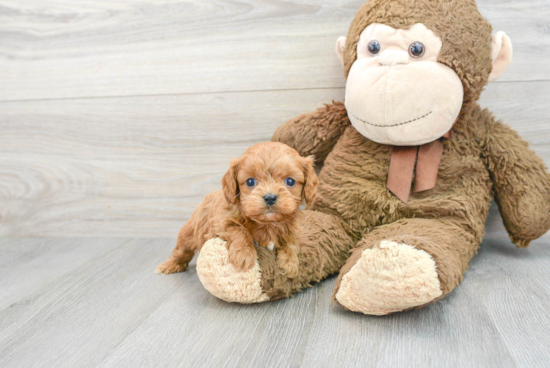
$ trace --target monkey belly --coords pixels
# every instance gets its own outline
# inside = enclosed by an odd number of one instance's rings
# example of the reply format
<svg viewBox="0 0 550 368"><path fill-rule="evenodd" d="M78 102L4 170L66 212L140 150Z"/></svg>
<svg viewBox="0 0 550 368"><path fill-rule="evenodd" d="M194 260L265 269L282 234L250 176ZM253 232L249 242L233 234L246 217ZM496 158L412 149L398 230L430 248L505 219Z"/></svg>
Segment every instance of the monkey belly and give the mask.
<svg viewBox="0 0 550 368"><path fill-rule="evenodd" d="M403 218L447 218L459 221L462 226L481 240L490 204L492 183L478 147L469 143L465 144L459 132L446 142L435 188L424 192L412 194L407 205L396 197L386 188L392 147L367 140L351 126L346 131L328 157L319 177L320 181L317 198L314 209L323 212L339 216L358 234L363 234L380 225L391 223Z"/></svg>

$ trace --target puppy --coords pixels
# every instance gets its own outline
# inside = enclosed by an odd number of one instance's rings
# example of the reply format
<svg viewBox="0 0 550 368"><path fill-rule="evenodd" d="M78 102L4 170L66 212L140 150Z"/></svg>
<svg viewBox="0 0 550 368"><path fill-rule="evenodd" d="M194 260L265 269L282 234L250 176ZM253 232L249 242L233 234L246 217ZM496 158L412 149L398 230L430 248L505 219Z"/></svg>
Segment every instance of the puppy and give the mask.
<svg viewBox="0 0 550 368"><path fill-rule="evenodd" d="M267 142L253 145L238 159L232 161L229 169L222 179L222 190L210 193L196 209L189 220L179 231L177 244L169 258L155 269L158 274L167 274L184 271L193 257L205 241L214 237L219 237L227 241L229 260L238 271L246 271L255 264L257 256L255 245L268 248L277 253L277 263L285 275L290 278L297 276L299 267L298 257L299 247L297 236L299 229L300 205L303 199L309 205L315 197L318 181L314 170L312 157L303 158L292 148L284 144L276 142Z"/></svg>

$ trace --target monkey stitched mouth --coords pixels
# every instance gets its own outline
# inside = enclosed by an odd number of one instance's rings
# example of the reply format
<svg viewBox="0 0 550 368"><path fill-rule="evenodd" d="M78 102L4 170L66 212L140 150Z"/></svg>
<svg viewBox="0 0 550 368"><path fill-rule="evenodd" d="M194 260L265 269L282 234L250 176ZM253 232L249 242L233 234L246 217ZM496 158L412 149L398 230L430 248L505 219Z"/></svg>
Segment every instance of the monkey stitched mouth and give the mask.
<svg viewBox="0 0 550 368"><path fill-rule="evenodd" d="M359 118L353 114L352 115L357 119L369 125L377 127L382 127L386 128L389 127L394 127L403 125L411 123L417 121L426 117L431 114L432 114L433 111L431 111L424 115L411 120L395 124L389 125L380 125L371 123L366 121Z"/></svg>

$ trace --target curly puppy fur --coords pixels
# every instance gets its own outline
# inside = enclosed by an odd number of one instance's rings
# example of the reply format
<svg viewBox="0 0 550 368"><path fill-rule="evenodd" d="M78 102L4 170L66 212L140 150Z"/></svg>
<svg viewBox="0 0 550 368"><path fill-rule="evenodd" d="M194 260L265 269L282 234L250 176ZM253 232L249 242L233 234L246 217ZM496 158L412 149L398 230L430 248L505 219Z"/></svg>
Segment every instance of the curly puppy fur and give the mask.
<svg viewBox="0 0 550 368"><path fill-rule="evenodd" d="M205 241L216 236L227 241L229 260L238 271L247 271L256 263L257 253L255 245L276 251L278 267L282 269L286 277L295 277L299 271L299 263L298 259L299 245L296 235L299 230L300 204L304 199L308 205L314 200L318 182L314 169L312 157L301 157L297 151L282 143L267 142L252 146L238 159L232 161L229 169L222 179L222 190L209 194L193 213L190 219L180 230L176 246L168 259L157 267L156 273L165 274L184 271L194 255ZM296 183L290 186L287 181L290 177Z"/></svg>

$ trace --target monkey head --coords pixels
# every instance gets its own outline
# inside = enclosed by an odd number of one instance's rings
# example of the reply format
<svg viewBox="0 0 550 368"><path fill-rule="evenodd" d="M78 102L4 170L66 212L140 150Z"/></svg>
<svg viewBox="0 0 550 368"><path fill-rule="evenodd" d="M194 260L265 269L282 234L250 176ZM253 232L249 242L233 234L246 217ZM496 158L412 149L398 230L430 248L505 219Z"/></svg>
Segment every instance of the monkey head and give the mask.
<svg viewBox="0 0 550 368"><path fill-rule="evenodd" d="M510 40L502 31L491 37L492 27L480 14L474 0L369 0L359 11L353 21L347 38L342 36L337 40L336 47L337 54L344 67L347 79L346 86L345 104L349 118L355 128L365 137L378 143L402 146L414 146L431 142L443 136L450 130L462 111L477 101L485 85L501 76L510 63L512 55L512 46Z"/></svg>

